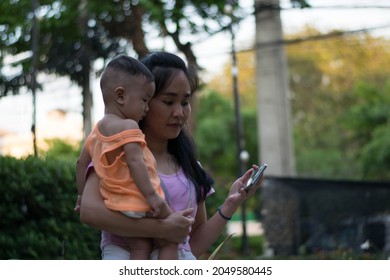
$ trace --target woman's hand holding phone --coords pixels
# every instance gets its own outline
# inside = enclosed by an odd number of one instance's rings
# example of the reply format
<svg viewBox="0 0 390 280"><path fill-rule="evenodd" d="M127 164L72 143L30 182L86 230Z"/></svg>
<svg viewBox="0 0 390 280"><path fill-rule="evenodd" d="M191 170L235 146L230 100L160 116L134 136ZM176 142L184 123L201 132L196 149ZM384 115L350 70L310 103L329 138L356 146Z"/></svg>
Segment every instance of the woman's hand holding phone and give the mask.
<svg viewBox="0 0 390 280"><path fill-rule="evenodd" d="M264 173L265 169L269 166L266 164L264 164L256 170L254 170L251 176L247 182L246 186L244 188L245 191L249 191L253 186L255 186L262 177Z"/></svg>

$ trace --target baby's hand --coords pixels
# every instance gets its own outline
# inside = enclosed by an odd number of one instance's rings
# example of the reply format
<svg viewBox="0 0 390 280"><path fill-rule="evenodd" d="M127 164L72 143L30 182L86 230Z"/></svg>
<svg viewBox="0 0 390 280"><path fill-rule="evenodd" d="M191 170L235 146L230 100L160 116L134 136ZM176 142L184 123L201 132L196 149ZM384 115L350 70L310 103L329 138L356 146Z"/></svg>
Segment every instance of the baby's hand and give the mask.
<svg viewBox="0 0 390 280"><path fill-rule="evenodd" d="M165 218L169 216L171 213L172 215L172 211L171 209L166 201L165 200L161 208L160 209L160 213L158 217L159 218Z"/></svg>
<svg viewBox="0 0 390 280"><path fill-rule="evenodd" d="M153 217L156 218L165 218L172 213L171 209L170 208L166 202L159 196L156 194L147 198L147 200L149 204L153 210Z"/></svg>

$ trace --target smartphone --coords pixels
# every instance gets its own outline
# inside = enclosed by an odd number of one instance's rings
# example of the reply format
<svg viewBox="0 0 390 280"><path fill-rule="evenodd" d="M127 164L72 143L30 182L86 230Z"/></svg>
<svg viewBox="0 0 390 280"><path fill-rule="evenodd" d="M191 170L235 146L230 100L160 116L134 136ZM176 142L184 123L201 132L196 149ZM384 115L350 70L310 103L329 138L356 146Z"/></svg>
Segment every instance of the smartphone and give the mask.
<svg viewBox="0 0 390 280"><path fill-rule="evenodd" d="M257 183L261 178L262 177L264 172L267 167L267 164L264 164L256 170L254 170L250 178L247 182L246 188L245 186L244 189L246 191L250 190L253 186L257 184Z"/></svg>

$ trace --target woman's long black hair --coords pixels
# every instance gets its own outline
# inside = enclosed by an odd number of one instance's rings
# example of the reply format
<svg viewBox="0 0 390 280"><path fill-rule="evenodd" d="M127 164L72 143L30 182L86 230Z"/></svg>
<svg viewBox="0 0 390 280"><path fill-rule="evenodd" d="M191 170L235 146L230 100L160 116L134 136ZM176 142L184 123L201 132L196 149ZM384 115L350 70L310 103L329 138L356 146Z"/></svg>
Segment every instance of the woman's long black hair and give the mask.
<svg viewBox="0 0 390 280"><path fill-rule="evenodd" d="M184 127L176 138L168 140L168 152L174 156L178 163L182 168L187 177L194 183L196 191L197 202L204 201L214 182L213 178L202 168L197 159L197 155L195 143L185 127ZM198 77L194 74L190 74L184 61L179 57L171 53L165 52L154 52L140 60L153 74L155 81L155 96L157 95L169 85L174 74L182 70L186 75L189 81L192 95L198 87ZM142 121L140 125L142 129Z"/></svg>

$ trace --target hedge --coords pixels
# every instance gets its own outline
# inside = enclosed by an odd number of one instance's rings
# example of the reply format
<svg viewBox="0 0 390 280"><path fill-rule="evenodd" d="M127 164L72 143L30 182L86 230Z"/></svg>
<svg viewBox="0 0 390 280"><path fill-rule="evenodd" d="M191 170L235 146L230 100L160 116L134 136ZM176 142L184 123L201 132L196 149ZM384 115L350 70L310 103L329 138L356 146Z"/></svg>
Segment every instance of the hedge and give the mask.
<svg viewBox="0 0 390 280"><path fill-rule="evenodd" d="M0 189L2 196L0 207L0 259L46 260L53 259L100 259L100 251L99 247L100 237L99 231L85 225L80 222L78 213L73 211L77 190L75 182L74 162L65 161L47 158L43 159L30 156L23 159L17 159L10 157L0 157Z"/></svg>

